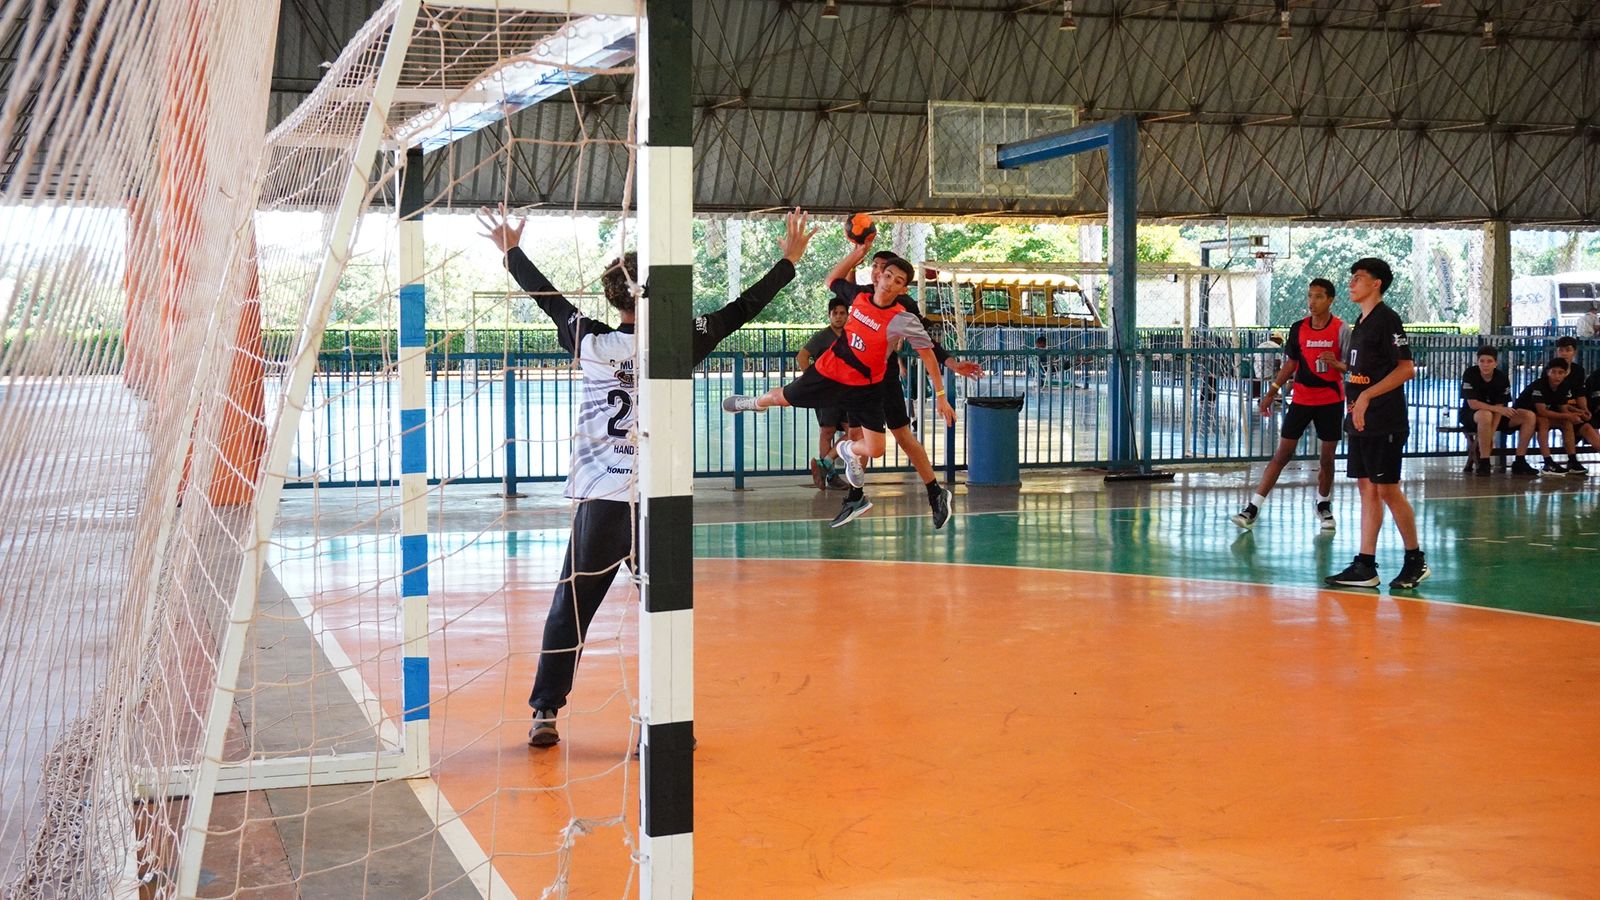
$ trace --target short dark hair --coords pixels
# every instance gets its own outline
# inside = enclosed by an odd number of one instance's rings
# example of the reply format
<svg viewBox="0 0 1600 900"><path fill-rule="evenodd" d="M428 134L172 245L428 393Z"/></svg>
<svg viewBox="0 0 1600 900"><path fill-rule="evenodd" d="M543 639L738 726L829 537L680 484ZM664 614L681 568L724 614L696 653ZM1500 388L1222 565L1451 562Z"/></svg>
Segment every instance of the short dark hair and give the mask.
<svg viewBox="0 0 1600 900"><path fill-rule="evenodd" d="M1392 270L1389 264L1381 259L1373 257L1367 257L1358 260L1350 266L1350 274L1363 271L1380 282L1380 295L1384 295L1394 279Z"/></svg>
<svg viewBox="0 0 1600 900"><path fill-rule="evenodd" d="M886 261L885 268L894 268L902 272L906 277L908 283L915 280L916 273L914 268L911 263L900 257L894 256Z"/></svg>
<svg viewBox="0 0 1600 900"><path fill-rule="evenodd" d="M1337 294L1335 286L1330 280L1322 278L1315 278L1310 281L1309 287L1316 288L1321 288L1329 298L1336 298Z"/></svg>
<svg viewBox="0 0 1600 900"><path fill-rule="evenodd" d="M1559 348L1564 347L1571 347L1575 349L1578 347L1578 342L1575 337L1568 335L1563 335L1557 339L1555 346Z"/></svg>
<svg viewBox="0 0 1600 900"><path fill-rule="evenodd" d="M893 259L898 257L898 254L890 250L880 250L873 254L870 261L875 262L881 259Z"/></svg>
<svg viewBox="0 0 1600 900"><path fill-rule="evenodd" d="M1567 361L1558 357L1554 357L1549 360L1545 367L1545 371L1558 370L1565 372L1571 370Z"/></svg>
<svg viewBox="0 0 1600 900"><path fill-rule="evenodd" d="M851 300L842 297L838 295L833 295L829 300L827 306L827 310L830 314L834 308L841 307L847 308L853 304Z"/></svg>
<svg viewBox="0 0 1600 900"><path fill-rule="evenodd" d="M1498 351L1496 347L1488 345L1482 345L1477 349L1476 354L1477 357L1487 356L1498 359Z"/></svg>
<svg viewBox="0 0 1600 900"><path fill-rule="evenodd" d="M622 312L633 312L635 308L635 300L631 285L637 282L637 268L636 253L628 252L608 263L602 277L602 285L605 298L610 305Z"/></svg>

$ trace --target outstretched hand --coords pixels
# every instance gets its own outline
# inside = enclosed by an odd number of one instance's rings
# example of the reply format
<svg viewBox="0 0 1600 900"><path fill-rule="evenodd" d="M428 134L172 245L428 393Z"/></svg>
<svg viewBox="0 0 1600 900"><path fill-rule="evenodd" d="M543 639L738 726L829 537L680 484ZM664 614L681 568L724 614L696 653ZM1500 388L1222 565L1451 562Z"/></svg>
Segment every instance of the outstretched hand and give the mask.
<svg viewBox="0 0 1600 900"><path fill-rule="evenodd" d="M526 224L525 220L519 220L513 225L507 214L505 206L500 204L497 214L481 206L476 215L479 222L486 230L482 234L494 242L501 252L505 253L520 244L520 239Z"/></svg>
<svg viewBox="0 0 1600 900"><path fill-rule="evenodd" d="M809 215L797 206L786 215L786 233L780 244L782 255L793 264L798 264L813 236L817 233L819 226L811 226L808 230Z"/></svg>
<svg viewBox="0 0 1600 900"><path fill-rule="evenodd" d="M983 370L980 364L974 361L967 361L948 359L945 364L946 368L968 379L974 379L983 375Z"/></svg>

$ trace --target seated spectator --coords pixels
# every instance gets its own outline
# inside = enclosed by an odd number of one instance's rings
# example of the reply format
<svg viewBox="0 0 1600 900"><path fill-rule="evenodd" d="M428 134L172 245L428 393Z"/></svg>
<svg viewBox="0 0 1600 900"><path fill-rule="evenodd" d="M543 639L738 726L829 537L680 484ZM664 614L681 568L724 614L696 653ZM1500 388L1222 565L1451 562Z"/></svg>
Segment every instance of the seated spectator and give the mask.
<svg viewBox="0 0 1600 900"><path fill-rule="evenodd" d="M1575 432L1581 433L1593 444L1600 443L1600 437L1587 422L1587 416L1566 408L1572 394L1572 386L1566 380L1569 370L1568 362L1558 357L1547 361L1543 376L1531 383L1521 394L1514 405L1519 409L1531 410L1537 417L1536 432L1544 459L1543 474L1552 475L1574 474L1585 475L1588 471L1576 458ZM1562 433L1570 461L1564 466L1553 459L1551 452L1550 433L1553 429Z"/></svg>
<svg viewBox="0 0 1600 900"><path fill-rule="evenodd" d="M1045 335L1041 334L1034 339L1033 350L1038 354L1035 359L1038 371L1038 384L1041 389L1047 387L1049 378L1062 370L1060 361L1045 355L1044 351L1048 351L1048 344Z"/></svg>
<svg viewBox="0 0 1600 900"><path fill-rule="evenodd" d="M823 407L813 410L819 427L817 456L809 462L809 467L814 485L818 490L843 486L837 453L834 448L837 432L847 430L842 418L842 409L835 407ZM848 317L849 301L834 295L829 302L827 312L829 324L815 333L796 355L797 370L802 372L843 334Z"/></svg>
<svg viewBox="0 0 1600 900"><path fill-rule="evenodd" d="M1518 435L1512 474L1537 476L1539 472L1526 462L1525 454L1537 424L1537 416L1532 410L1513 408L1509 377L1498 367L1498 352L1495 347L1484 345L1477 350L1477 364L1467 367L1462 376L1460 394L1462 402L1459 412L1460 425L1469 431L1468 471L1475 471L1478 476L1489 476L1495 432Z"/></svg>
<svg viewBox="0 0 1600 900"><path fill-rule="evenodd" d="M1587 422L1591 410L1584 390L1588 377L1584 366L1577 362L1578 340L1570 336L1562 336L1556 341L1555 356L1568 362L1568 373L1564 383L1569 385L1573 395L1568 408L1585 414L1582 421Z"/></svg>

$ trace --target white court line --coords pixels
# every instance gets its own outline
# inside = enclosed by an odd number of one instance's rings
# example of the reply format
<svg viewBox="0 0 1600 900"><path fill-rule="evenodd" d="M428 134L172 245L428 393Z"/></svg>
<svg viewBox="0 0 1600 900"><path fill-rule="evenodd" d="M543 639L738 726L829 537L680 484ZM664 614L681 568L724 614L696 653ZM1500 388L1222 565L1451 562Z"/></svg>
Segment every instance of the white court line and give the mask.
<svg viewBox="0 0 1600 900"><path fill-rule="evenodd" d="M969 512L952 511L951 519L985 516L1016 516L1032 512L1057 514L1068 511L1073 514L1160 509L1169 509L1175 506L1188 506L1182 503L1166 504L1152 504L1121 506L1102 506L1075 508L1012 510L992 510ZM709 522L696 522L694 527L721 527L743 525L785 524L799 522L827 522L822 518L796 517L790 518ZM1426 498L1408 497L1413 506L1437 502L1524 497L1532 496L1525 492L1502 494L1485 494ZM891 520L929 518L928 513L908 513L867 516L866 520ZM524 532L548 529L509 529ZM1220 514L1219 522L1227 520L1227 514ZM1032 496L1066 496L1058 495L1040 494ZM1574 494L1578 492L1559 492Z"/></svg>
<svg viewBox="0 0 1600 900"><path fill-rule="evenodd" d="M434 824L437 832L454 855L474 886L485 900L515 899L515 895L459 815L445 797L431 773L404 779ZM324 627L320 614L301 597L291 594L275 576L271 576L303 618L315 639L371 725L385 742L399 747L399 733L391 721L382 715L381 703L334 634Z"/></svg>
<svg viewBox="0 0 1600 900"><path fill-rule="evenodd" d="M1121 578L1190 581L1255 588L1267 588L1314 594L1334 593L1345 596L1378 599L1388 597L1396 601L1421 602L1452 608L1465 608L1530 617L1565 623L1574 623L1600 628L1600 622L1482 605L1467 602L1385 594L1376 591L1357 591L1307 585L1239 581L1230 579L1188 578L1180 576L1112 572L1066 568L943 561L792 557L733 557L695 556L696 560L777 562L792 563L797 561L863 563L882 565L918 565L1028 571L1073 574L1104 575Z"/></svg>

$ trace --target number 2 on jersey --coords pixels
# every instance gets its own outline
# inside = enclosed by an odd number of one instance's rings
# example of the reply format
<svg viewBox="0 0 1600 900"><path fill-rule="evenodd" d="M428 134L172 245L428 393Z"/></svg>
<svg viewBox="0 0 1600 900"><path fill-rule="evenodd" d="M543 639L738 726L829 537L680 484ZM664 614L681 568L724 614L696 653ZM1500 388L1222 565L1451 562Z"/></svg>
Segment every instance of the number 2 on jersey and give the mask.
<svg viewBox="0 0 1600 900"><path fill-rule="evenodd" d="M616 412L608 421L608 434L615 438L626 438L628 433L621 423L627 418L631 410L631 398L627 391L620 389L612 389L607 396L607 404L619 406Z"/></svg>

